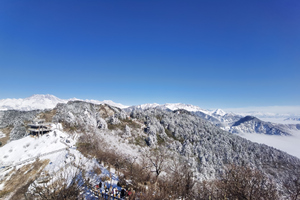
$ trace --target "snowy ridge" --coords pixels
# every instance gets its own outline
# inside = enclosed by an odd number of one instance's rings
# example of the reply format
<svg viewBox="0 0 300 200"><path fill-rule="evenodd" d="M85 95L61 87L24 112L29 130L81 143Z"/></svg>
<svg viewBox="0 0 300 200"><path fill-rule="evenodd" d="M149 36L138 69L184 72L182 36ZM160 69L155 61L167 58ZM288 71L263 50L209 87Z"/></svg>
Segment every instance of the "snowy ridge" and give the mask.
<svg viewBox="0 0 300 200"><path fill-rule="evenodd" d="M206 114L210 114L212 112L201 108L200 107L188 104L176 103L172 103L160 104L154 103L152 104L145 104L134 106L129 107L125 109L125 111L140 110L144 110L148 109L153 108L164 110L173 110L171 111L182 109L186 110L190 112L198 112L198 111L202 112Z"/></svg>
<svg viewBox="0 0 300 200"><path fill-rule="evenodd" d="M200 108L200 107L192 105L179 103L175 103L171 104L172 103L166 103L168 104L164 104L163 106L171 110L175 110L182 109L186 110L190 112L194 112L199 111L206 113L210 112L208 111Z"/></svg>
<svg viewBox="0 0 300 200"><path fill-rule="evenodd" d="M98 105L92 106L88 103L83 101L71 101L66 104L57 104L55 115L50 120L54 124L51 132L39 137L23 136L22 131L14 131L19 135L18 140L12 140L0 148L0 169L0 179L7 181L11 178L5 175L15 169L11 166L16 166L16 171L24 164L28 165L37 158L41 160L46 160L43 170L45 176L40 176L36 182L51 178L58 178L60 173L79 170L83 168L86 172L85 176L91 180L92 186L98 184L101 177L110 176L110 172L103 167L97 160L92 157L88 158L79 152L75 146L76 142L85 142L84 137L80 141L81 135L98 142L101 137L104 143L95 143L103 146L111 151L119 152L121 156L137 159L138 164L141 154L157 148L159 144L172 152L172 158L185 159L195 176L199 180L208 180L217 177L229 162L238 165L245 163L253 165L267 173L271 170L270 177L274 178L280 184L286 180L291 172L287 170L278 170L278 163L282 163L282 169L286 169L290 166L300 167L300 160L276 149L250 142L236 135L222 130L208 120L204 120L191 112L173 112L169 110L152 108L144 110L134 110L130 113L125 113L125 111L108 105ZM14 111L5 111L0 121L3 127L13 125L15 129L31 119L41 116L44 111L30 111L26 112ZM242 129L258 125L258 129L268 128L258 119L250 117L236 121L233 126ZM113 186L117 186L118 176L112 175ZM71 133L67 133L68 127L79 127ZM97 175L92 171L99 167L102 173ZM172 110L181 106L172 105ZM6 186L0 183L0 190ZM171 161L167 161L170 165L172 165ZM92 194L86 190L86 194ZM219 110L214 113L221 113ZM161 144L160 138L164 141Z"/></svg>
<svg viewBox="0 0 300 200"><path fill-rule="evenodd" d="M0 111L3 110L19 110L24 111L37 110L52 109L59 103L66 103L69 101L83 101L96 104L106 104L123 109L129 107L123 105L119 103L116 103L110 100L99 101L97 100L83 100L75 98L67 99L60 99L56 97L53 95L48 94L44 95L40 94L36 94L27 98L21 99L4 99L0 100Z"/></svg>
<svg viewBox="0 0 300 200"><path fill-rule="evenodd" d="M190 112L200 112L210 116L217 117L223 117L227 114L229 114L221 109L211 110L209 110L203 109L197 106L188 104L178 103L172 103L160 104L154 103L152 104L145 104L134 106L129 107L125 109L126 111L139 110L144 110L148 109L153 108L164 110L173 110L171 111L182 109L186 110ZM233 114L231 113L230 113L231 115Z"/></svg>
<svg viewBox="0 0 300 200"><path fill-rule="evenodd" d="M53 108L59 103L65 103L69 100L66 100L60 99L52 95L46 94L48 95L34 95L30 97L23 99L4 99L0 100L0 110L18 110L27 111L41 109L49 109Z"/></svg>
<svg viewBox="0 0 300 200"><path fill-rule="evenodd" d="M75 98L69 99L60 99L52 95L37 95L39 94L23 99L4 99L0 100L0 110L16 110L27 111L36 110L53 109L59 103L66 103L70 101L81 101L96 104L107 104L111 106L120 108L127 112L132 112L130 111L137 110L142 111L153 108L163 110L176 110L183 109L193 113L202 118L207 120L216 125L227 131L234 133L239 132L249 132L269 134L273 135L274 131L271 131L270 127L277 129L275 132L278 133L284 132L287 133L294 130L294 126L281 126L263 123L265 125L258 128L255 121L249 122L251 126L248 123L247 127L241 127L245 124L233 127L232 126L233 124L245 116L246 115L240 115L229 112L226 112L220 109L212 110L206 110L194 105L185 104L181 103L173 103L159 104L155 103L151 104L143 104L141 105L128 107L110 100L98 101L100 100L83 100ZM282 120L278 121L278 115L273 115L275 118L262 119L263 121L284 124L299 124L299 118L283 118L287 120ZM266 114L266 112L259 113L257 112L252 112L254 116L261 114ZM273 113L268 113L268 116L272 116ZM262 117L259 117L261 120L263 115L259 115ZM0 134L1 138L4 134Z"/></svg>
<svg viewBox="0 0 300 200"><path fill-rule="evenodd" d="M230 112L226 112L221 109L212 110L206 110L201 108L197 106L179 103L168 103L163 105L155 104L144 104L130 107L125 109L126 112L139 111L145 111L152 108L163 110L173 110L171 111L182 109L186 110L196 115L201 118L206 120L226 131L233 133L254 133L270 135L292 135L292 132L299 131L299 125L295 125L300 121L294 121L294 123L286 123L291 121L291 119L285 123L276 124L276 123L266 122L255 117L248 116L249 120L245 123L236 123L248 117ZM269 116L271 115L269 112Z"/></svg>

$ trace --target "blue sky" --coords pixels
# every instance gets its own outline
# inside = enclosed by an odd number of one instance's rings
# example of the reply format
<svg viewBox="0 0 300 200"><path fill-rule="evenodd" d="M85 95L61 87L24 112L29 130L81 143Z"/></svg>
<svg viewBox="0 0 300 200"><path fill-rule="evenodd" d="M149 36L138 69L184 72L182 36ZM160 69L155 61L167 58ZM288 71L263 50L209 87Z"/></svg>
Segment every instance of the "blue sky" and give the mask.
<svg viewBox="0 0 300 200"><path fill-rule="evenodd" d="M284 106L299 105L300 99L300 1L257 1L253 0L249 1L216 1L202 0L192 1L162 0L140 1L121 0L103 1L99 0L91 1L46 1L0 0L0 98L22 98L37 94L51 94L64 99L75 97L83 99L108 99L128 105L147 103L162 103L179 102L197 105L204 108L228 108L254 106Z"/></svg>

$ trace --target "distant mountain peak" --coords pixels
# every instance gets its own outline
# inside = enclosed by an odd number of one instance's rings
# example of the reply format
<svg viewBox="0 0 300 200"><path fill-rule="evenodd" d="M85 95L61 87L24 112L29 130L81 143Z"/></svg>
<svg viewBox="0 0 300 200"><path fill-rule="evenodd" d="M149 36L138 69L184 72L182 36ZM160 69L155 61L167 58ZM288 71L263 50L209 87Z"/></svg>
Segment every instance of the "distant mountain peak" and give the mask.
<svg viewBox="0 0 300 200"><path fill-rule="evenodd" d="M23 99L4 99L0 100L0 110L21 110L23 111L36 110L40 109L41 110L54 108L58 103L66 103L69 101L77 101L75 100L83 101L96 104L107 104L115 107L124 108L129 107L118 103L116 103L110 100L101 101L95 100L83 100L75 98L69 99L60 99L57 97L53 95L49 94L35 94L31 96Z"/></svg>
<svg viewBox="0 0 300 200"><path fill-rule="evenodd" d="M199 111L207 113L208 111L200 108L200 107L188 104L178 103L172 103L160 104L154 103L152 104L145 104L134 106L128 107L127 110L145 110L151 108L155 108L164 110L168 110L168 109L173 111L176 110L185 110L191 112L195 112Z"/></svg>
<svg viewBox="0 0 300 200"><path fill-rule="evenodd" d="M242 118L233 124L233 126L237 126L243 123L245 123L251 121L259 122L262 121L257 118L253 116L246 116Z"/></svg>
<svg viewBox="0 0 300 200"><path fill-rule="evenodd" d="M214 110L212 114L222 116L226 115L227 113L221 109L216 109L215 112Z"/></svg>

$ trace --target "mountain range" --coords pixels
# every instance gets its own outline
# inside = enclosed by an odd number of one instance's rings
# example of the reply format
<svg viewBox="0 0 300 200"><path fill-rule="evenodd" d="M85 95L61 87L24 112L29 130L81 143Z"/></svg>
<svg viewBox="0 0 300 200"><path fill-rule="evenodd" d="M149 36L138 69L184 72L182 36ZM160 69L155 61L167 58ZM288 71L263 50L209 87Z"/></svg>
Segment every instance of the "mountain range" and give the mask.
<svg viewBox="0 0 300 200"><path fill-rule="evenodd" d="M83 100L75 98L67 99L60 99L55 96L47 94L47 95L36 94L27 98L21 99L4 99L0 100L0 110L14 110L29 111L34 110L53 109L57 104L62 103L66 103L70 101L82 101L99 105L100 104L105 104L123 109L127 112L147 110L148 109L169 110L173 111L182 109L190 112L218 126L222 129L228 131L232 133L255 133L273 135L292 135L296 131L300 130L300 125L294 124L282 124L267 122L261 120L253 116L244 116L230 112L226 112L221 109L209 110L203 109L197 106L187 104L177 103L169 103L160 105L155 103L151 104L145 104L134 106L126 106L119 103L116 103L110 100L98 101L100 100ZM294 121L298 118L288 118L287 120L293 119Z"/></svg>
<svg viewBox="0 0 300 200"><path fill-rule="evenodd" d="M110 100L99 101L97 100L83 100L75 98L67 99L61 99L56 97L56 96L48 94L45 95L41 94L36 94L27 98L21 99L23 98L15 99L4 99L0 100L0 110L15 110L28 111L35 110L52 109L59 103L66 103L69 101L76 101L76 100L88 102L96 104L106 104L117 107L122 108L124 108L129 107L118 103L116 103Z"/></svg>
<svg viewBox="0 0 300 200"><path fill-rule="evenodd" d="M11 178L7 174L17 166L36 158L48 159L44 173L51 173L53 178L61 170L70 170L69 166L76 161L77 169L85 169L94 184L98 182L100 177L95 175L93 170L102 163L88 154L97 146L94 142L102 142L98 148L110 149L103 157L107 157L113 152L117 152L120 156L137 163L142 163L144 152L154 152L159 148L166 148L168 153L165 170L165 176L169 176L166 168L171 168L172 160L180 160L185 163L193 173L194 179L198 181L215 179L224 173L229 164L240 166L250 166L261 171L277 184L277 189L286 195L287 190L284 184L292 176L297 176L295 169L299 169L300 163L299 159L272 147L252 142L229 132L223 129L219 123L233 124L230 127L242 127L251 128L253 123L257 124L256 131L267 130L267 125L256 118L251 116L237 116L217 110L212 112L191 106L187 106L189 110L183 108L183 104L129 107L122 109L106 104L96 104L77 100L73 100L66 103L58 103L53 109L25 111L12 110L0 111L0 130L9 141L0 148L0 167L8 170L0 171L0 182L9 182ZM38 138L27 136L28 128L33 119L44 119L54 127L53 131ZM88 149L87 159L81 153L82 146ZM285 135L275 128L269 130L274 134ZM101 165L101 172L111 174L105 169ZM83 163L78 162L85 159Z"/></svg>
<svg viewBox="0 0 300 200"><path fill-rule="evenodd" d="M194 177L199 183L204 180L214 180L221 176L227 169L228 165L245 166L250 166L254 169L258 169L275 183L278 190L282 195L289 194L285 183L293 177L297 177L300 164L299 155L294 156L273 147L253 142L239 136L248 135L260 135L269 136L268 141L272 138L291 138L295 141L295 133L300 131L300 125L294 124L276 124L263 121L253 116L243 116L232 113L227 113L220 109L212 110L206 110L196 106L178 103L174 104L146 104L128 107L109 101L85 100L75 99L63 100L51 95L34 95L25 99L1 100L0 123L0 169L0 190L10 183L16 177L8 176L17 166L28 165L34 160L45 162L44 173L50 173L52 178L56 179L60 171L70 171L72 167L86 171L88 177L96 185L103 176L113 176L101 163L101 159L105 159L111 156L112 151L131 163L143 163L149 152L155 152L159 149L165 149L164 159L167 159L165 169L165 177L172 173L166 170L172 167L172 161L177 160L187 165ZM52 132L39 137L28 135L32 121L41 119L52 125ZM34 176L36 181L45 180L37 172ZM119 167L119 159L110 161L114 166ZM100 176L93 175L96 168L101 168ZM106 153L99 153L91 154L92 152L102 148ZM117 186L117 174L113 174L114 182ZM95 160L94 156L105 156Z"/></svg>

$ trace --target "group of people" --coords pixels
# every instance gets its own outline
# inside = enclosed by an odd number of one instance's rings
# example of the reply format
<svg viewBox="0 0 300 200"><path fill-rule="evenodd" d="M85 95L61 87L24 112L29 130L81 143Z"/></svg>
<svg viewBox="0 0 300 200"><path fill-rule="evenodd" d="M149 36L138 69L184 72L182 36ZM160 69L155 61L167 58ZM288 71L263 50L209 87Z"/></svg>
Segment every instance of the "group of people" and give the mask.
<svg viewBox="0 0 300 200"><path fill-rule="evenodd" d="M95 187L98 188L101 192L103 196L105 192L106 196L107 195L120 198L123 199L132 199L131 197L135 196L134 195L134 191L133 191L129 188L127 191L126 189L122 187L121 191L120 189L119 191L117 187L115 187L113 188L112 186L108 187L107 186L105 183L103 189L101 180L100 183Z"/></svg>

